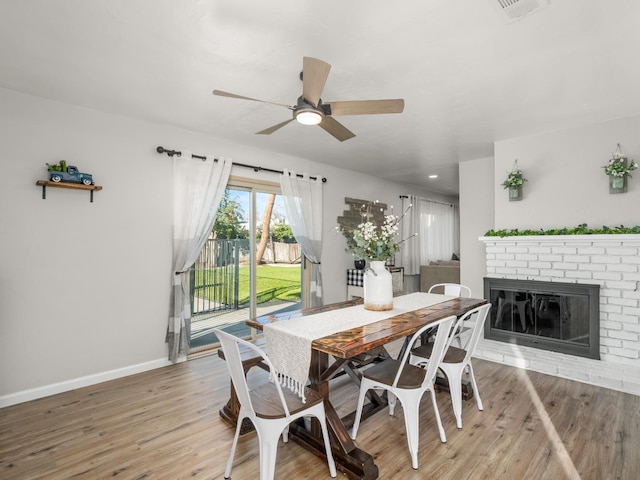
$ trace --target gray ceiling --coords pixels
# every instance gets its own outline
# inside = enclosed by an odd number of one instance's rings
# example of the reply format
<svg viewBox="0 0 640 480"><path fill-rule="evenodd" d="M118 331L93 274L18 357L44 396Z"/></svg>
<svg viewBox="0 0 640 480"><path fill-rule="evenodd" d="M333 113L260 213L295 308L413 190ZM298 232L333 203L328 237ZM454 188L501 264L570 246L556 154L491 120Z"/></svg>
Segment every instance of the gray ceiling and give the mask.
<svg viewBox="0 0 640 480"><path fill-rule="evenodd" d="M289 154L451 194L458 193L457 162L493 155L493 141L640 114L640 3L635 0L551 0L547 8L508 24L492 5L498 0L359 0L252 0L0 0L0 83L2 87L60 101L198 131L264 149ZM405 98L404 114L341 117L337 118L358 136L341 144L320 128L291 123L268 137L254 133L291 117L291 111L272 105L213 96L211 90L218 89L279 103L294 104L302 89L299 77L303 56L317 57L333 65L322 96L325 101L394 98ZM435 181L426 178L433 173L440 175Z"/></svg>

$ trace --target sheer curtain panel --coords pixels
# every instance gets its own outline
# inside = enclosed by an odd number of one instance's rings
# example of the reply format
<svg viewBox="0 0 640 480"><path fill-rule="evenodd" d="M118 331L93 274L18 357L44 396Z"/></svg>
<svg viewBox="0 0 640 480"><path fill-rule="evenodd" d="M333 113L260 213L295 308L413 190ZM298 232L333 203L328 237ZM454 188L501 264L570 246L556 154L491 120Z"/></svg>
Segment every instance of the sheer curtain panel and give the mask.
<svg viewBox="0 0 640 480"><path fill-rule="evenodd" d="M420 273L421 257L420 252L422 237L420 226L420 210L418 206L419 200L416 196L410 195L402 198L402 211L407 212L402 219L401 224L401 230L402 240L406 239L400 250L401 260L401 265L404 269L404 275L416 275ZM418 231L418 235L414 234Z"/></svg>
<svg viewBox="0 0 640 480"><path fill-rule="evenodd" d="M426 200L420 200L419 204L420 214L420 239L422 264L425 265L432 261L445 260L450 260L454 252L456 227L455 224L455 211L452 205Z"/></svg>
<svg viewBox="0 0 640 480"><path fill-rule="evenodd" d="M170 314L166 339L169 349L169 360L175 364L180 357L188 355L189 347L191 313L188 269L193 265L211 232L215 219L217 209L226 187L232 166L231 159L220 158L215 162L213 156L206 156L205 161L192 158L191 152L182 151L181 157L175 156L173 163L173 250L172 269L173 285L170 301Z"/></svg>
<svg viewBox="0 0 640 480"><path fill-rule="evenodd" d="M310 297L308 301L308 306L319 306L323 305L321 265L322 237L322 177L317 174L315 180L311 179L308 174L303 174L301 179L294 171L283 169L283 174L279 177L286 211L294 237L301 247L303 254L311 263L311 274Z"/></svg>

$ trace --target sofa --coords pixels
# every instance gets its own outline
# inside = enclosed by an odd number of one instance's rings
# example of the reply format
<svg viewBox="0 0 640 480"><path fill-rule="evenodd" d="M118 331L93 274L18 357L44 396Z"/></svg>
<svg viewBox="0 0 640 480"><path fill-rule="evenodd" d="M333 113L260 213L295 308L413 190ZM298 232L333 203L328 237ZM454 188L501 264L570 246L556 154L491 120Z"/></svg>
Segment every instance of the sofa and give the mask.
<svg viewBox="0 0 640 480"><path fill-rule="evenodd" d="M420 292L427 292L431 286L440 283L460 283L460 262L455 260L441 260L443 261L432 262L428 265L424 265L420 266Z"/></svg>

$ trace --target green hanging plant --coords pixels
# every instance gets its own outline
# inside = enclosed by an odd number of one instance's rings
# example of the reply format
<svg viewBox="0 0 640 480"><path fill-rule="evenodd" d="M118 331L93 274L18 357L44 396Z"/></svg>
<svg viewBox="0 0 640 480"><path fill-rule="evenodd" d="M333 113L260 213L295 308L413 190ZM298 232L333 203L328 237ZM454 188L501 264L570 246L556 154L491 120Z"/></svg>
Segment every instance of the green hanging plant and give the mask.
<svg viewBox="0 0 640 480"><path fill-rule="evenodd" d="M627 165L627 157L622 152L620 144L618 144L616 150L613 154L611 159L609 159L607 165L603 166L606 175L614 177L621 177L628 176L632 179L631 172L638 168L638 164L632 159Z"/></svg>
<svg viewBox="0 0 640 480"><path fill-rule="evenodd" d="M522 186L526 180L528 179L524 178L522 169L518 165L516 158L514 165L512 169L508 174L506 180L502 184L505 189L512 187Z"/></svg>

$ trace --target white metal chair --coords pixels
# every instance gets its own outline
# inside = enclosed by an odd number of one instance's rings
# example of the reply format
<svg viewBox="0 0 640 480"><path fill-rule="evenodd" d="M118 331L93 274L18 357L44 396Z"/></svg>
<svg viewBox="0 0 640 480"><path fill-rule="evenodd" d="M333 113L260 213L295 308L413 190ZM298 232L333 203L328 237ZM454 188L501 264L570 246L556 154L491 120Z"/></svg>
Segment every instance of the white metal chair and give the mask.
<svg viewBox="0 0 640 480"><path fill-rule="evenodd" d="M462 376L466 368L471 380L478 409L482 411L483 407L473 370L471 359L483 330L491 305L487 303L470 311L458 319L454 328L461 323L475 316L475 324L470 335L463 348L451 347L452 336L449 340L444 357L440 360L439 355L434 354L436 348L431 344L427 344L414 348L411 352L410 363L414 365L425 365L430 369L433 357L438 364L441 371L447 376L453 409L458 429L462 429Z"/></svg>
<svg viewBox="0 0 640 480"><path fill-rule="evenodd" d="M421 398L426 391L430 392L441 441L446 443L446 437L439 414L434 389L434 382L439 361L442 358L452 324L456 317L451 316L423 327L412 336L408 346L400 360L389 358L363 371L354 423L351 436L355 440L359 427L366 394L369 389L382 389L387 391L389 404L389 414L393 416L396 399L399 399L402 405L409 449L413 468L418 469L419 419L419 409ZM433 345L433 354L434 362L425 369L408 364L408 358L411 349L424 330L438 326Z"/></svg>
<svg viewBox="0 0 640 480"><path fill-rule="evenodd" d="M432 285L429 289L427 293L441 293L438 291L442 290L444 295L449 295L463 297L471 297L471 292L470 288L464 285L452 283L441 283Z"/></svg>
<svg viewBox="0 0 640 480"><path fill-rule="evenodd" d="M240 405L236 429L230 454L225 470L224 479L230 478L236 446L244 418L249 418L253 424L257 433L260 447L260 480L273 480L274 476L278 441L281 434L285 443L288 439L288 425L301 417L312 416L319 420L322 430L327 460L331 477L336 477L336 469L330 445L323 399L316 391L305 389L306 403L302 403L301 397L282 388L278 382L267 382L249 389L242 364L239 345L250 348L262 357L265 365L273 372L274 368L267 356L262 350L251 343L216 328L213 330L220 341Z"/></svg>
<svg viewBox="0 0 640 480"><path fill-rule="evenodd" d="M429 289L427 293L440 293L441 290L444 295L448 295L462 297L471 297L471 292L470 288L462 284L448 283L433 284ZM461 323L454 329L454 338L457 342L460 348L462 348L462 342L460 336L467 328L463 327Z"/></svg>

